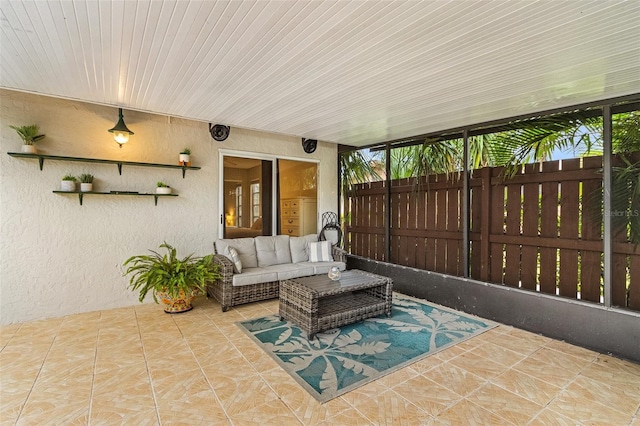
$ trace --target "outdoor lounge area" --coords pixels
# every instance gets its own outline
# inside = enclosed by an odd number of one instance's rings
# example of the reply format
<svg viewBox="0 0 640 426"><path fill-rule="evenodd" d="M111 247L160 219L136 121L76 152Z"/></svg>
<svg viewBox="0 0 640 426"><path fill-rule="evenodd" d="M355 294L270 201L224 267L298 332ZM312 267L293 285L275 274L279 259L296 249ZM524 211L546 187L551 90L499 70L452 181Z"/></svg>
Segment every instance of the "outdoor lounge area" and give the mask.
<svg viewBox="0 0 640 426"><path fill-rule="evenodd" d="M156 304L145 304L2 327L0 360L2 365L2 409L0 416L3 424L110 424L357 425L626 425L640 425L640 365L507 326L502 325L320 405L240 330L234 322L277 312L278 299L237 306L223 314L217 301L196 298L194 311L178 315L166 315Z"/></svg>
<svg viewBox="0 0 640 426"><path fill-rule="evenodd" d="M0 0L0 425L218 425L640 425L640 6L634 1L300 0L95 0Z"/></svg>

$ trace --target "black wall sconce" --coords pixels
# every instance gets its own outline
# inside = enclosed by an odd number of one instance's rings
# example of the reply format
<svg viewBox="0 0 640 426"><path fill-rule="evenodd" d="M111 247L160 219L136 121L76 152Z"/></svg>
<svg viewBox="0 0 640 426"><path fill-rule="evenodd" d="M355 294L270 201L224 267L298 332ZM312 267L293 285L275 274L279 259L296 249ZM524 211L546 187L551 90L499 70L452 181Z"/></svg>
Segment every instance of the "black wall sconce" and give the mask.
<svg viewBox="0 0 640 426"><path fill-rule="evenodd" d="M114 133L114 140L118 143L121 149L124 143L128 142L129 136L135 133L129 130L124 122L123 117L122 108L119 108L119 119L115 126L107 131Z"/></svg>

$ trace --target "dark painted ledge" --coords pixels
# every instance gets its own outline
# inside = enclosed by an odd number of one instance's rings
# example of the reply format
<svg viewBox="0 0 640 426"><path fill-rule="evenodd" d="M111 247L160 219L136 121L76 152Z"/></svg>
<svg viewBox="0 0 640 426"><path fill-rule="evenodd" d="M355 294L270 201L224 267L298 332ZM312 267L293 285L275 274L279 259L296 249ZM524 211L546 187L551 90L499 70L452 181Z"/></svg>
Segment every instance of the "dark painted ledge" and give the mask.
<svg viewBox="0 0 640 426"><path fill-rule="evenodd" d="M376 261L348 254L347 265L349 269L360 269L392 278L394 282L394 290L402 293L508 325L580 346L602 353L606 353L640 363L640 312L604 307L600 305L569 299L562 298L509 287Z"/></svg>

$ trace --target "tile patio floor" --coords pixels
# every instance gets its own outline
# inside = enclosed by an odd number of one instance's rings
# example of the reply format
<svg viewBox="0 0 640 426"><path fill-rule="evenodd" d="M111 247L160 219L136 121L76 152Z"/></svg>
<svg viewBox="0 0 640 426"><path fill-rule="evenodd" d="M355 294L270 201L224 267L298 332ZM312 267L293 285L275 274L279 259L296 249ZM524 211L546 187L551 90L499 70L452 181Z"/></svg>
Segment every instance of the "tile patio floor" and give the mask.
<svg viewBox="0 0 640 426"><path fill-rule="evenodd" d="M169 425L173 424L204 425L226 424L241 425L489 425L640 425L640 365L624 361L506 326L500 326L321 405L314 400L251 341L233 322L277 312L277 300L245 305L222 313L216 301L198 298L193 311L178 315L167 315L154 303L2 327L0 342L1 389L0 423L27 425L63 424L68 425Z"/></svg>

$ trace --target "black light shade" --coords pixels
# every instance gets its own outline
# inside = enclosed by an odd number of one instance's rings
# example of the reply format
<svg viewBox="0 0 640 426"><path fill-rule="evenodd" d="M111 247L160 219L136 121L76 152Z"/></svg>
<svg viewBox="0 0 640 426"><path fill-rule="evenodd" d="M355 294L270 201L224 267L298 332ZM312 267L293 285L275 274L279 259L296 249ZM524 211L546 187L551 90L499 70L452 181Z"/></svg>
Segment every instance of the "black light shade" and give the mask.
<svg viewBox="0 0 640 426"><path fill-rule="evenodd" d="M129 135L133 135L135 133L129 130L124 122L123 117L122 109L119 107L119 119L115 126L107 131L114 133L114 139L122 148L122 144L126 143L129 139Z"/></svg>

